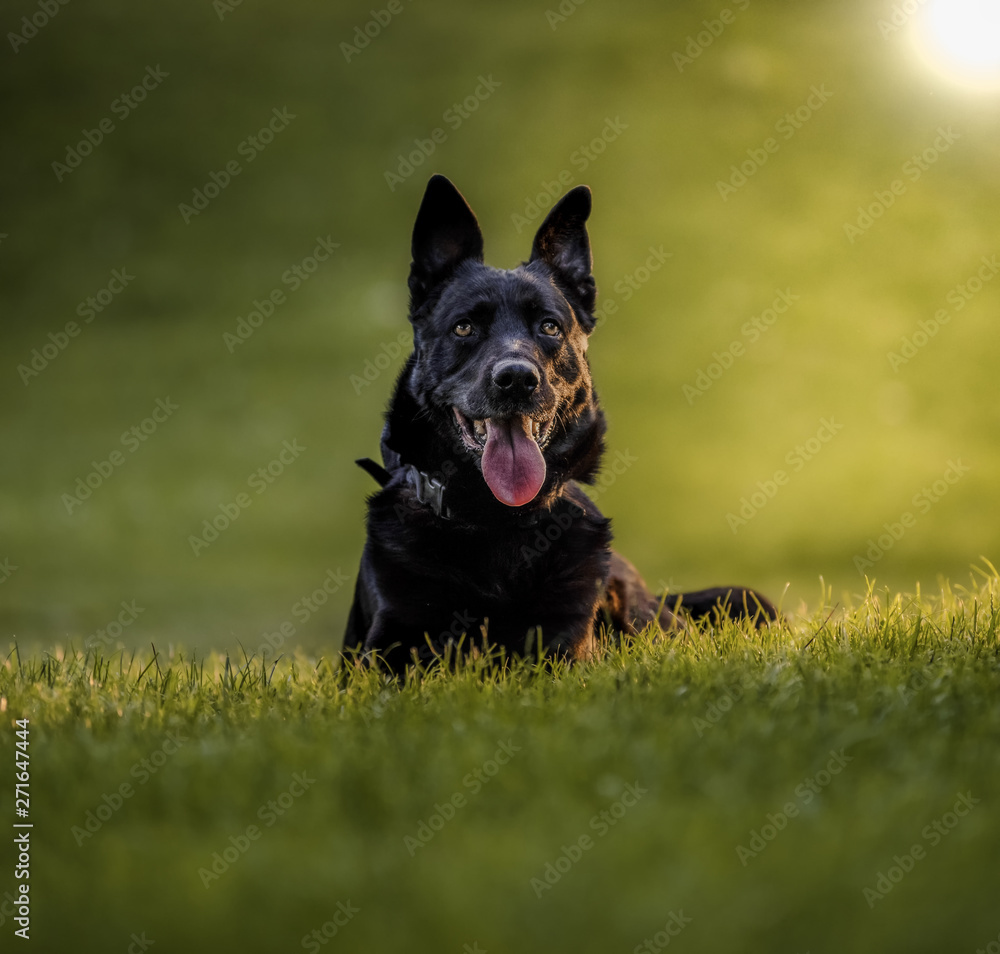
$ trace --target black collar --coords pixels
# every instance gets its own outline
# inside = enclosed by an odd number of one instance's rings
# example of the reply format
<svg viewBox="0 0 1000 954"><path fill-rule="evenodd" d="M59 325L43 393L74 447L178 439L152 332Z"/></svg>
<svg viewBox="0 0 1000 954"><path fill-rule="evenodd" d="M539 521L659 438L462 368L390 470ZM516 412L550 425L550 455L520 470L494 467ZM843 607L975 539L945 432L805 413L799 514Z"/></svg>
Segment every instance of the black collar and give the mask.
<svg viewBox="0 0 1000 954"><path fill-rule="evenodd" d="M386 469L370 458L357 459L355 463L369 474L381 487L385 487L391 479L391 474Z"/></svg>
<svg viewBox="0 0 1000 954"><path fill-rule="evenodd" d="M413 490L420 503L431 508L435 515L445 520L451 520L453 516L451 509L444 504L443 498L446 486L442 480L418 469L415 465L399 462L399 470L403 471L407 483ZM392 479L394 474L368 457L354 461L384 488ZM524 515L521 519L522 524L530 526L538 523L543 514L537 511ZM562 496L561 488L556 496Z"/></svg>
<svg viewBox="0 0 1000 954"><path fill-rule="evenodd" d="M401 464L400 469L404 472L407 483L414 491L419 502L430 507L436 515L444 519L451 519L451 511L442 503L445 485L441 480L422 471L411 464ZM384 488L392 478L392 473L368 457L354 462L371 476Z"/></svg>

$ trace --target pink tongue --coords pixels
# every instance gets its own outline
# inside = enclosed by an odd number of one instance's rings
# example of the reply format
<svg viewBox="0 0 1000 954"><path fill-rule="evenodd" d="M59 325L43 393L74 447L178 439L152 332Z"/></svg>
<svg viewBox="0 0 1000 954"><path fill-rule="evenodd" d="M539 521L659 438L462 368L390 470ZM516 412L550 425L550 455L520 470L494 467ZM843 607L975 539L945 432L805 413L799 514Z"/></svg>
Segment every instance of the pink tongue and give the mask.
<svg viewBox="0 0 1000 954"><path fill-rule="evenodd" d="M482 459L482 469L485 480L496 498L508 506L521 506L532 500L540 491L545 479L546 465L540 449L535 441L529 436L530 418L516 417L506 420L489 419L486 423L487 440Z"/></svg>

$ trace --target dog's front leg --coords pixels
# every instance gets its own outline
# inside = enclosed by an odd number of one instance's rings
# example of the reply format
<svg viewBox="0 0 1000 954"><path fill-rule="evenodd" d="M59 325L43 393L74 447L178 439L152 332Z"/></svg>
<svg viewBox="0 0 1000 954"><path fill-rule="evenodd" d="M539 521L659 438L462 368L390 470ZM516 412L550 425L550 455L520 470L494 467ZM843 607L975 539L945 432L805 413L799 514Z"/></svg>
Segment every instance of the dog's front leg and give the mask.
<svg viewBox="0 0 1000 954"><path fill-rule="evenodd" d="M524 652L525 656L537 656L540 642L543 651L557 657L571 661L580 661L594 658L597 652L596 625L598 601L595 596L579 593L575 599L558 600L556 605L550 603L542 617L522 622L522 633L525 633Z"/></svg>
<svg viewBox="0 0 1000 954"><path fill-rule="evenodd" d="M571 661L582 661L594 659L597 655L597 642L595 632L595 619L592 613L588 619L579 619L566 636L556 641L555 651L559 654Z"/></svg>

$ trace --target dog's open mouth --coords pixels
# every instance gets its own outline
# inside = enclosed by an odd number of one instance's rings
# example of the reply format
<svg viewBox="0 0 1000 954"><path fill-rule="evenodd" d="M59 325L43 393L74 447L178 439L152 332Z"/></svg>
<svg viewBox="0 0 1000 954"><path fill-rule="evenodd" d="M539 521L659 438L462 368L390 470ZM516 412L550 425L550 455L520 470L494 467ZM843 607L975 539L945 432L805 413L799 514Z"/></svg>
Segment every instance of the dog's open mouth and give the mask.
<svg viewBox="0 0 1000 954"><path fill-rule="evenodd" d="M507 506L518 507L530 502L540 492L546 476L546 465L542 452L551 434L554 417L539 422L524 414L505 418L471 419L456 408L452 408L463 443L476 454L481 455L483 476L495 497Z"/></svg>

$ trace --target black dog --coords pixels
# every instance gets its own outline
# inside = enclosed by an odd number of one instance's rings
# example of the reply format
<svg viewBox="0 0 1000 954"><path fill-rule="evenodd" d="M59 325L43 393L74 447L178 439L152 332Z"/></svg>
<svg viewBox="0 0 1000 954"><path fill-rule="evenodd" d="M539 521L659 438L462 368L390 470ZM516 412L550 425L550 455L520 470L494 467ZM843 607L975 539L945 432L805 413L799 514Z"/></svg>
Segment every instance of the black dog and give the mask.
<svg viewBox="0 0 1000 954"><path fill-rule="evenodd" d="M578 185L555 205L536 234L529 261L510 271L483 265L483 238L474 214L450 180L436 174L428 184L414 227L409 285L414 348L397 382L380 443L384 468L367 459L358 462L383 485L368 501L367 536L343 648L376 653L393 669L440 652L448 642L466 634L468 644L486 642L504 652L530 653L539 648L575 660L593 655L601 622L620 633L635 633L656 619L667 630L687 625L672 611L678 607L696 618L714 611L772 621L778 613L764 597L740 587L720 588L671 597L670 609L650 594L634 567L610 549L611 525L577 485L593 481L600 465L605 427L586 358L596 295L586 223L592 203L589 188Z"/></svg>

